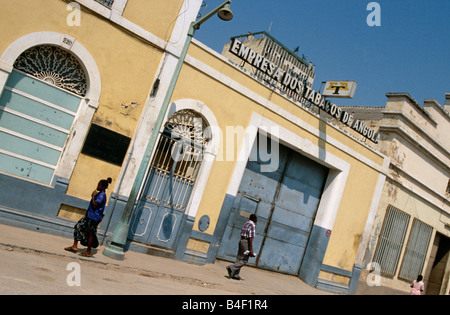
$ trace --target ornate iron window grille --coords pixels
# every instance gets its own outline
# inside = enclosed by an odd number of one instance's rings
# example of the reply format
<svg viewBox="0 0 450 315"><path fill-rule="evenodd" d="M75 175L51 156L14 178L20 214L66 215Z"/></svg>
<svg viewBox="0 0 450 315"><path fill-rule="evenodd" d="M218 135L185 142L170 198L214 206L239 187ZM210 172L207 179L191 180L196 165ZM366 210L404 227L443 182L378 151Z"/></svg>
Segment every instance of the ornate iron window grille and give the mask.
<svg viewBox="0 0 450 315"><path fill-rule="evenodd" d="M209 130L204 120L193 112L189 110L181 110L171 116L165 125L165 129L158 144L156 153L151 164L151 169L148 188L145 198L149 201L159 204L163 202L164 206L178 210L185 211L199 171L203 157L204 149L210 139ZM164 188L167 182L171 183L170 193L164 193Z"/></svg>
<svg viewBox="0 0 450 315"><path fill-rule="evenodd" d="M46 82L83 97L86 95L87 85L85 72L76 58L68 52L57 47L48 45L36 46L29 49L22 53L17 59L14 64L14 68Z"/></svg>

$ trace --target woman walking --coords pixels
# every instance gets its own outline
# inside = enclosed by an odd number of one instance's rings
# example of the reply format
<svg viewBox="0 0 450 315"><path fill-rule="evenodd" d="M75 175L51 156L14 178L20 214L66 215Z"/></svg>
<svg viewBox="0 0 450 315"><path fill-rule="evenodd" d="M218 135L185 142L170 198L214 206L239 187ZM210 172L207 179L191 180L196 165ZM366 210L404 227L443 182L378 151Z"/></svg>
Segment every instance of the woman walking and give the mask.
<svg viewBox="0 0 450 315"><path fill-rule="evenodd" d="M97 227L104 215L103 214L107 200L105 191L113 180L110 178L98 181L97 189L92 192L89 206L86 214L74 227L74 242L72 246L65 248L65 250L76 253L78 249L78 242L80 241L83 246L87 246L86 252L80 254L81 256L88 257L92 257L91 248L97 248L99 243L97 237Z"/></svg>

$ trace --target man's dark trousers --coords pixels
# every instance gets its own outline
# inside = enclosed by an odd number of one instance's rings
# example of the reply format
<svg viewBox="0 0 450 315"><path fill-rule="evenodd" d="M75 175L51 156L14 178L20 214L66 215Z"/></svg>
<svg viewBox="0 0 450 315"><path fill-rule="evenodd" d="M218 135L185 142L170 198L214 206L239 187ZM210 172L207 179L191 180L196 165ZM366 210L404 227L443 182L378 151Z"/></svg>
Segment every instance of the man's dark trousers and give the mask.
<svg viewBox="0 0 450 315"><path fill-rule="evenodd" d="M244 238L240 238L242 239L239 242L239 248L236 262L233 264L228 266L228 267L231 271L231 277L234 278L239 278L239 273L242 267L246 265L249 259L249 253L245 254L244 253L249 251L249 243L248 239Z"/></svg>

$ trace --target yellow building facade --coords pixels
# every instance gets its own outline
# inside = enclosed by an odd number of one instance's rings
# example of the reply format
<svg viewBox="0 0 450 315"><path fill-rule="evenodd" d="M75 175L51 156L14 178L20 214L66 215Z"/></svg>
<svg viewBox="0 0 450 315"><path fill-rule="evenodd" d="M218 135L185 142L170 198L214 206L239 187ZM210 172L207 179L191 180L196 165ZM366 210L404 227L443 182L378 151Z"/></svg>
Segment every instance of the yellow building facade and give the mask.
<svg viewBox="0 0 450 315"><path fill-rule="evenodd" d="M241 226L252 212L259 216L254 250L259 254L248 263L259 268L296 275L309 284L325 290L346 293L354 293L363 265L363 254L369 241L362 236L370 233L388 170L389 159L375 149L376 143L361 141L319 116L312 106L332 113L336 120L343 120L344 112L300 80L294 81L292 73L278 69L270 60L253 60L245 53L245 43L237 42L229 48L242 60L265 72L268 77L281 83L281 90L255 76L195 39L191 42L151 156L146 156L146 150L167 90L170 85L191 22L196 20L202 1L162 1L124 0L106 1L84 0L71 2L58 0L32 1L1 1L2 31L0 42L0 131L2 135L0 181L3 197L0 203L0 219L6 223L71 237L73 224L82 216L89 203L90 194L101 178L112 177L113 182L108 191L108 203L98 236L107 244L116 242L115 228L124 218L125 209L135 186L139 188L128 222L123 249L150 252L164 251L175 258L195 263L212 263L217 259L234 260ZM142 160L145 168L145 180L138 180ZM282 88L294 90L295 98ZM26 199L18 197L16 191L26 195Z"/></svg>

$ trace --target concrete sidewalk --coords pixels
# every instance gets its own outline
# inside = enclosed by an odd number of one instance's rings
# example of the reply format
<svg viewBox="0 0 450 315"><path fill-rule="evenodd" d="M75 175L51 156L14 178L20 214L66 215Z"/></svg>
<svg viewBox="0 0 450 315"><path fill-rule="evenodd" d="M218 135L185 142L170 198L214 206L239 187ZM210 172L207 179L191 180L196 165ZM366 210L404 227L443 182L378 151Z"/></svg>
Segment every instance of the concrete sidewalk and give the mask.
<svg viewBox="0 0 450 315"><path fill-rule="evenodd" d="M333 295L330 293L318 290L304 283L297 277L249 267L244 267L241 273L243 280L239 281L229 279L225 268L230 262L218 260L213 264L208 264L200 266L172 259L130 251L126 252L125 261L119 261L108 258L102 254L103 245L93 251L93 257L87 258L65 251L64 248L72 245L73 240L58 236L0 224L0 246L4 249L21 251L29 255L52 255L46 257L62 257L74 260L80 260L84 263L97 264L108 267L111 273L110 277L114 278L114 271L144 275L152 275L156 277L178 282L182 286L192 286L182 294L214 295L218 294L259 295ZM83 252L84 247L79 245L79 252ZM140 294L129 292L122 292L126 294ZM6 251L0 251L1 256Z"/></svg>

